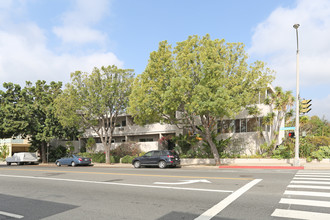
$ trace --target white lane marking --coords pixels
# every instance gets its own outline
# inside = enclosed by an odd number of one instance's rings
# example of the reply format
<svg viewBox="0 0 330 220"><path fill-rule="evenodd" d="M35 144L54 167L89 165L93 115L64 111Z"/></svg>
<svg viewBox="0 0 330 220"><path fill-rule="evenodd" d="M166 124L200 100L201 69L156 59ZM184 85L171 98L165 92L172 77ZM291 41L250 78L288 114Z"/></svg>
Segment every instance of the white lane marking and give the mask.
<svg viewBox="0 0 330 220"><path fill-rule="evenodd" d="M163 184L176 185L189 184L201 182L206 183L211 183L211 182L205 179L200 179L202 180L181 180L181 182L154 182L154 184Z"/></svg>
<svg viewBox="0 0 330 220"><path fill-rule="evenodd" d="M307 206L324 207L330 208L330 202L326 201L314 200L310 200L294 199L282 198L279 203L286 204L302 205Z"/></svg>
<svg viewBox="0 0 330 220"><path fill-rule="evenodd" d="M226 190L219 190L209 189L193 188L173 187L164 186L144 185L135 184L119 183L109 182L89 181L85 180L69 179L54 178L42 177L25 176L11 175L6 175L0 174L0 176L18 178L36 179L43 180L63 181L70 182L90 183L95 184L113 185L126 186L136 187L153 188L169 189L182 190L199 191L210 192L227 193L231 193L234 191Z"/></svg>
<svg viewBox="0 0 330 220"><path fill-rule="evenodd" d="M301 171L296 174L308 174L323 175L330 175L330 173L328 172L301 172Z"/></svg>
<svg viewBox="0 0 330 220"><path fill-rule="evenodd" d="M318 181L293 181L295 180L291 181L291 183L302 184L313 184L326 185L330 185L330 182Z"/></svg>
<svg viewBox="0 0 330 220"><path fill-rule="evenodd" d="M319 178L305 177L295 177L292 179L297 180L321 180L330 181L330 178Z"/></svg>
<svg viewBox="0 0 330 220"><path fill-rule="evenodd" d="M304 191L293 191L287 190L283 193L286 195L295 195L308 196L323 197L330 197L330 193L320 192Z"/></svg>
<svg viewBox="0 0 330 220"><path fill-rule="evenodd" d="M16 214L6 212L2 211L0 211L0 215L2 215L14 218L20 219L24 217L24 216Z"/></svg>
<svg viewBox="0 0 330 220"><path fill-rule="evenodd" d="M301 188L316 189L325 189L329 190L330 188L330 186L322 186L306 185L289 185L286 187L291 188Z"/></svg>
<svg viewBox="0 0 330 220"><path fill-rule="evenodd" d="M316 220L314 219L321 220L329 220L330 218L330 214L321 213L315 212L302 211L294 210L276 209L272 214L271 216L277 217L290 218L297 219L312 220Z"/></svg>
<svg viewBox="0 0 330 220"><path fill-rule="evenodd" d="M319 177L330 178L330 175L326 175L314 174L296 174L295 177L315 177L315 178Z"/></svg>
<svg viewBox="0 0 330 220"><path fill-rule="evenodd" d="M227 197L199 216L200 217L195 218L195 220L209 220L219 213L234 201L244 193L247 191L262 180L263 179L256 179L248 183L236 191L231 194Z"/></svg>

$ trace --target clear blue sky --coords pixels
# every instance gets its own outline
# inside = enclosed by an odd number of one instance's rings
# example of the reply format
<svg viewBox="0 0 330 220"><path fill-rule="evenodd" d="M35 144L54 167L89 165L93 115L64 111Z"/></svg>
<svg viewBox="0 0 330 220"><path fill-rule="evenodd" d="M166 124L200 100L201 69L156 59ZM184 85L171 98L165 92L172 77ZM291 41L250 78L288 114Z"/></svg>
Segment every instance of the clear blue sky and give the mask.
<svg viewBox="0 0 330 220"><path fill-rule="evenodd" d="M48 81L61 81L65 83L69 81L71 72L78 70L89 72L95 67L114 64L120 67L134 69L136 74L142 73L148 61L150 52L157 50L159 41L166 40L174 46L176 42L183 41L190 35L198 35L202 36L208 33L212 39L219 38L231 42L243 42L251 58L251 62L258 60L266 61L268 66L277 72L273 86L281 86L286 90L290 90L295 94L296 35L292 25L300 22L299 34L300 48L301 97L313 100L313 109L310 115L316 114L330 119L330 77L328 65L330 57L330 1L324 0L173 0L27 0L23 1L13 0L0 0L0 83L9 82L19 83L23 85L26 80L34 81L41 79Z"/></svg>

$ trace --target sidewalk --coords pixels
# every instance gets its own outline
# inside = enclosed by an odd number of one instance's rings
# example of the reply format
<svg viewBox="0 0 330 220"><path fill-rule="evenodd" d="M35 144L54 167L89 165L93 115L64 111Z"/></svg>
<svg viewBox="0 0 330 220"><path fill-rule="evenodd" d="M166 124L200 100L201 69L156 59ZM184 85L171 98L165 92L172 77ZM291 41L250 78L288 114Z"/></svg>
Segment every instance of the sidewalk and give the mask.
<svg viewBox="0 0 330 220"><path fill-rule="evenodd" d="M321 161L317 161L315 160L311 162L307 162L301 159L300 162L300 166L297 167L293 166L293 162L290 160L265 159L239 159L241 160L235 159L236 160L230 159L230 161L222 161L222 163L219 167L214 164L181 164L181 167L186 168L192 168L215 169L272 169L319 169L330 170L330 159L325 159ZM93 163L93 167L116 168L133 168L133 164L117 163L110 164L100 163ZM36 166L57 166L53 163L41 163ZM0 166L6 166L6 162L0 160ZM16 164L12 165L16 167Z"/></svg>

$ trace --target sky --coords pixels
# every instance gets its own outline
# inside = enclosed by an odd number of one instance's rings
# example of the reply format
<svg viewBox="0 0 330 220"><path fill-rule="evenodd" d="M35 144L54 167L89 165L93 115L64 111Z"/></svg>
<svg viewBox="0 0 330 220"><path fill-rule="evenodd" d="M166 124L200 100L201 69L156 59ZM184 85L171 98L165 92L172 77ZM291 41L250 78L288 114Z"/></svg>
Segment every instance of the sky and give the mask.
<svg viewBox="0 0 330 220"><path fill-rule="evenodd" d="M299 53L300 97L304 99L312 99L312 109L308 116L317 115L330 121L330 1L326 0L165 0L0 0L0 90L4 82L12 82L24 86L26 81L46 80L47 82L60 81L64 84L70 82L70 73L76 71L91 72L94 67L116 65L121 68L134 69L136 75L141 74L147 65L150 53L158 49L159 42L166 40L175 47L176 43L186 40L190 35L203 36L210 33L211 39L224 39L228 42L241 42L245 44L245 49L249 56L249 62L260 60L266 62L268 67L276 72L273 87L280 86L296 95L296 60L297 44L296 31L292 26L297 23L301 25L298 30Z"/></svg>

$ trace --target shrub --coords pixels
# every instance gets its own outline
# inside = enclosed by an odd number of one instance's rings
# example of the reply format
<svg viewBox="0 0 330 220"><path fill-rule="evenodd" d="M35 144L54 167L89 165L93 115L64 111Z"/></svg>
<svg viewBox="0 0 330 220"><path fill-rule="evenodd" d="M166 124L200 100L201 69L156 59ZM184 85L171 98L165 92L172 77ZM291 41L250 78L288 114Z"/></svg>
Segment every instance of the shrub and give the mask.
<svg viewBox="0 0 330 220"><path fill-rule="evenodd" d="M308 136L310 137L306 137L306 141L317 147L324 146L330 146L330 137L322 136Z"/></svg>
<svg viewBox="0 0 330 220"><path fill-rule="evenodd" d="M3 145L1 146L0 147L0 159L5 159L9 154L9 149L7 145Z"/></svg>
<svg viewBox="0 0 330 220"><path fill-rule="evenodd" d="M127 155L132 156L140 155L141 151L139 148L137 143L131 142L125 142L127 143L123 143L113 150L111 151L111 155L121 158Z"/></svg>
<svg viewBox="0 0 330 220"><path fill-rule="evenodd" d="M92 162L101 163L105 163L106 161L106 156L104 152L99 152L97 153L92 153L91 156Z"/></svg>
<svg viewBox="0 0 330 220"><path fill-rule="evenodd" d="M291 147L281 145L279 146L274 150L273 149L273 154L272 158L283 159L289 159L293 157L294 156L294 152L289 148Z"/></svg>
<svg viewBox="0 0 330 220"><path fill-rule="evenodd" d="M123 163L132 163L132 161L135 157L136 156L131 156L127 155L123 157L121 161Z"/></svg>
<svg viewBox="0 0 330 220"><path fill-rule="evenodd" d="M311 152L311 157L318 160L319 161L320 161L325 158L330 158L330 146L322 146L316 151Z"/></svg>

